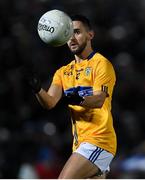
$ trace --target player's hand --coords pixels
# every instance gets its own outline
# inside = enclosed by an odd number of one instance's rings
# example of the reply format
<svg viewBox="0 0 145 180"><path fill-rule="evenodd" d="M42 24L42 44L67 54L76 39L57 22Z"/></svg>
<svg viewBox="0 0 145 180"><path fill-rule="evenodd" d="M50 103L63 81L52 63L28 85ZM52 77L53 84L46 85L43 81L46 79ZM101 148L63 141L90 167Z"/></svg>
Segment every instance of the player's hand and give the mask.
<svg viewBox="0 0 145 180"><path fill-rule="evenodd" d="M33 93L37 94L41 89L41 81L39 77L36 72L35 72L31 69L28 67L23 67L23 71L22 69L23 73L24 79L26 83L31 89Z"/></svg>
<svg viewBox="0 0 145 180"><path fill-rule="evenodd" d="M84 99L83 97L79 96L78 92L73 92L75 93L70 93L63 97L63 100L65 104L76 105L81 105L83 103Z"/></svg>

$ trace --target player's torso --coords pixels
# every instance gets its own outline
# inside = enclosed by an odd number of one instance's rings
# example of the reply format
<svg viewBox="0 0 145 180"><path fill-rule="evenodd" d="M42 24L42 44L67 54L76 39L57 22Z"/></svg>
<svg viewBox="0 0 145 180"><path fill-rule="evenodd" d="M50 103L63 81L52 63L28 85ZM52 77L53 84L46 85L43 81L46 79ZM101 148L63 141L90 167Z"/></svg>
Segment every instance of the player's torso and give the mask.
<svg viewBox="0 0 145 180"><path fill-rule="evenodd" d="M96 53L93 57L88 60L85 60L79 63L75 63L75 61L73 61L62 69L61 74L61 79L64 92L66 95L75 91L77 91L80 96L89 96L93 95L95 79L96 75L97 76L96 72L96 68L98 67L100 62L100 58L101 58L99 53ZM101 110L96 108L92 109L93 108L85 108L81 106L75 106L69 105L69 106L74 114L74 116L75 120L81 122L80 124L83 124L84 120L86 122L93 122L95 123L101 119L102 122L105 118L106 120L106 116L110 116L110 114L108 114L108 110L111 109L110 105L111 97L107 98L106 99L103 108L101 108Z"/></svg>
<svg viewBox="0 0 145 180"><path fill-rule="evenodd" d="M63 69L63 73L62 80L64 92L65 94L72 93L76 88L77 90L81 96L92 95L93 87L94 74L95 66L95 60L91 59L92 60L85 60L77 64L73 61Z"/></svg>
<svg viewBox="0 0 145 180"><path fill-rule="evenodd" d="M98 141L100 143L95 145L97 145L101 146L101 147L111 151L113 154L115 151L115 145L109 149L107 143L111 144L116 142L114 128L113 130L112 121L112 117L111 112L107 110L111 108L106 106L111 103L107 102L111 100L107 99L103 107L104 108L98 109L97 108L93 109L85 108L81 106L75 106L69 105L70 109L71 109L72 117L76 121L78 137L79 138L79 142L87 141L94 144ZM80 96L89 96L93 95L93 90L94 82L96 74L96 69L99 64L100 56L99 54L95 54L91 59L82 61L82 62L77 64L73 61L62 69L61 74L61 78L64 91L65 94L71 93L75 90L77 90ZM107 145L103 146L102 146L102 142ZM110 139L106 138L110 136Z"/></svg>

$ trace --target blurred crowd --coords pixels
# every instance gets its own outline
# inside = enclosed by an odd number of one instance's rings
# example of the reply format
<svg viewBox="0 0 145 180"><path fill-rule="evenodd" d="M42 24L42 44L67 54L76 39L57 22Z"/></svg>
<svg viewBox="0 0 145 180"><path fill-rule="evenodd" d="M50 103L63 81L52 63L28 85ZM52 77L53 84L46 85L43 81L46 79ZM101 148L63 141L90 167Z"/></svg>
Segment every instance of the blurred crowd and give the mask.
<svg viewBox="0 0 145 180"><path fill-rule="evenodd" d="M61 66L68 63L72 57L66 45L58 48L50 47L42 42L38 36L37 31L37 23L42 14L49 10L56 9L62 10L70 15L81 13L85 15L92 21L96 35L93 44L94 48L108 58L114 66L117 77L117 82L112 102L113 108L114 126L116 130L118 141L118 148L116 157L112 164L110 173L107 178L145 178L145 103L145 28L145 0L93 0L89 1L85 0L75 0L71 1L63 0L0 0L0 20L1 24L0 29L0 178L25 178L29 179L36 178L57 178L58 175L65 162L71 153L71 146L72 140L70 119L68 110L60 102L53 110L47 111L42 108L37 101L34 95L24 82L21 69L23 64L27 62L32 61L42 81L43 86L46 90L51 82L54 72Z"/></svg>

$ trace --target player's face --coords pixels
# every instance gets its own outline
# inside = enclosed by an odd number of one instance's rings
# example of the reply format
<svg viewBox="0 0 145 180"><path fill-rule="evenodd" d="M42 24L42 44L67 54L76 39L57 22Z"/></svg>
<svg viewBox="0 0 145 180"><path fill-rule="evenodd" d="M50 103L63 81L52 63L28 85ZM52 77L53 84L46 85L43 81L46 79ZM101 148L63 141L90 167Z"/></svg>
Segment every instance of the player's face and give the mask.
<svg viewBox="0 0 145 180"><path fill-rule="evenodd" d="M92 38L90 36L90 31L88 31L84 25L83 26L82 22L78 21L73 21L73 25L74 31L73 35L70 39L67 44L68 44L68 46L73 54L79 55L80 54L87 48L88 44Z"/></svg>

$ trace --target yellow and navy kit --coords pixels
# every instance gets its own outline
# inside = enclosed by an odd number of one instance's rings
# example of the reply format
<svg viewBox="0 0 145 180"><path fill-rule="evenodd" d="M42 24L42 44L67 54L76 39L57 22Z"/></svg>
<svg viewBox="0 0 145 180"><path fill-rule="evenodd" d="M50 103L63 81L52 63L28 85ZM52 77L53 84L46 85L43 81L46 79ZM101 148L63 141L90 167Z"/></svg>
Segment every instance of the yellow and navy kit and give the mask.
<svg viewBox="0 0 145 180"><path fill-rule="evenodd" d="M107 92L108 96L105 100L104 104L103 104L102 108L85 108L81 106L69 105L70 110L73 121L73 132L74 136L73 151L77 148L81 142L88 142L93 144L108 151L114 155L115 155L116 151L116 135L113 127L113 123L111 111L111 106L112 94L116 79L115 72L113 67L110 61L109 61L103 56L99 53L94 52L90 54L88 58L78 63L74 60L67 65L60 68L56 72L53 78L52 84L56 84L62 87L65 94L72 93L77 89L80 96L89 96L93 95L93 92L103 90Z"/></svg>

